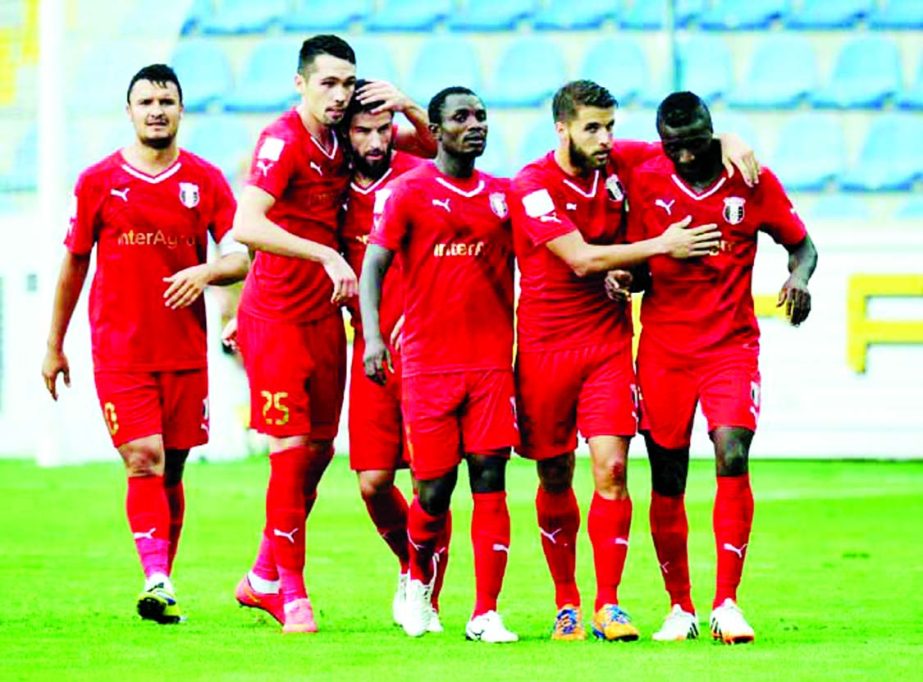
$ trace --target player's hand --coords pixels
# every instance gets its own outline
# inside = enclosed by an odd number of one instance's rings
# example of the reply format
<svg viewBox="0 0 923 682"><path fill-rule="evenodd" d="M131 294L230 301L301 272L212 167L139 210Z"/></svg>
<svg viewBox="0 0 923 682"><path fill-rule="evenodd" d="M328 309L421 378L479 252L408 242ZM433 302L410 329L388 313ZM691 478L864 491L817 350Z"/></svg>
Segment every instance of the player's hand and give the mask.
<svg viewBox="0 0 923 682"><path fill-rule="evenodd" d="M630 289L633 279L631 272L624 270L612 270L607 273L605 280L605 290L609 299L621 304L631 303L631 293Z"/></svg>
<svg viewBox="0 0 923 682"><path fill-rule="evenodd" d="M332 280L334 288L331 301L335 306L344 303L350 298L358 295L358 278L346 260L337 252L331 249L327 257L322 263L327 275Z"/></svg>
<svg viewBox="0 0 923 682"><path fill-rule="evenodd" d="M381 101L383 103L369 113L376 114L386 111L403 112L413 104L412 100L389 81L377 80L370 82L359 90L354 95L360 103L364 105L371 102Z"/></svg>
<svg viewBox="0 0 923 682"><path fill-rule="evenodd" d="M227 323L222 331L221 336L222 344L234 352L239 352L239 346L237 340L238 325L236 317L232 317Z"/></svg>
<svg viewBox="0 0 923 682"><path fill-rule="evenodd" d="M720 243L721 233L714 223L688 228L692 219L690 215L682 220L670 225L661 236L664 251L673 258L684 259L704 256L716 251Z"/></svg>
<svg viewBox="0 0 923 682"><path fill-rule="evenodd" d="M387 378L387 371L393 373L394 369L389 351L379 335L375 338L371 339L366 339L366 345L363 359L364 363L365 373L371 380L381 385L385 385Z"/></svg>
<svg viewBox="0 0 923 682"><path fill-rule="evenodd" d="M723 133L719 136L722 152L722 161L729 177L733 177L735 167L739 169L747 186L752 187L759 183L760 165L753 150L741 137L734 133Z"/></svg>
<svg viewBox="0 0 923 682"><path fill-rule="evenodd" d="M777 303L777 307L785 306L785 314L793 326L799 326L809 315L811 308L811 297L806 279L791 274L780 291Z"/></svg>
<svg viewBox="0 0 923 682"><path fill-rule="evenodd" d="M395 324L390 336L390 344L396 351L400 351L402 343L402 335L405 319L404 315L402 314Z"/></svg>
<svg viewBox="0 0 923 682"><path fill-rule="evenodd" d="M42 366L42 374L46 388L56 402L58 397L56 383L58 375L62 373L64 384L70 388L70 375L68 359L62 350L48 348Z"/></svg>
<svg viewBox="0 0 923 682"><path fill-rule="evenodd" d="M210 270L208 264L201 264L178 271L170 277L166 277L162 280L169 284L163 295L165 306L174 310L189 306L201 296L210 281Z"/></svg>

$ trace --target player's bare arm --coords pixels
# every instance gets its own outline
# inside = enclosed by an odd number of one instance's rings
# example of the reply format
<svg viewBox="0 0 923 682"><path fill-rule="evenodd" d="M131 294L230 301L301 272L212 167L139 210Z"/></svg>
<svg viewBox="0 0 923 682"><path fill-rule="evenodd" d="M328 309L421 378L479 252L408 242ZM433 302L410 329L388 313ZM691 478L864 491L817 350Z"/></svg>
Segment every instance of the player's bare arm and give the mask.
<svg viewBox="0 0 923 682"><path fill-rule="evenodd" d="M790 272L790 276L783 285L778 297L777 306L785 306L786 315L792 325L797 326L806 320L811 310L811 297L808 287L808 282L816 267L817 261L817 251L809 235L804 240L796 245L786 247L789 253L788 267Z"/></svg>
<svg viewBox="0 0 923 682"><path fill-rule="evenodd" d="M356 92L355 97L363 104L380 101L380 105L371 111L372 115L387 111L402 113L413 126L413 131L398 129L394 142L395 149L425 158L433 158L436 153L436 141L429 129L429 121L427 111L388 81L371 81Z"/></svg>
<svg viewBox="0 0 923 682"><path fill-rule="evenodd" d="M720 133L715 136L721 142L722 162L729 177L733 177L735 167L739 169L747 186L752 187L759 183L760 165L752 148L736 133Z"/></svg>
<svg viewBox="0 0 923 682"><path fill-rule="evenodd" d="M275 202L275 198L270 194L254 186L248 186L242 191L235 216L232 234L234 239L252 249L284 256L299 258L321 263L335 288L331 300L334 304L339 304L358 294L358 281L356 275L341 254L334 249L310 240L299 237L283 229L268 219L266 214Z"/></svg>
<svg viewBox="0 0 923 682"><path fill-rule="evenodd" d="M57 282L51 323L46 352L42 367L42 374L46 387L53 399L57 401L57 378L59 374L63 375L64 385L70 386L69 362L63 351L64 340L67 330L86 278L90 261L90 254L79 255L68 252L64 257Z"/></svg>
<svg viewBox="0 0 923 682"><path fill-rule="evenodd" d="M245 253L229 253L220 256L213 261L183 269L164 279L168 286L163 295L165 305L173 310L189 306L202 295L206 287L210 285L223 286L243 280L249 270L249 255Z"/></svg>
<svg viewBox="0 0 923 682"><path fill-rule="evenodd" d="M383 385L386 381L386 370L393 372L390 354L381 334L379 312L380 308L382 284L385 276L393 260L394 252L375 244L370 244L367 248L363 262L359 294L364 338L366 346L363 360L366 375L375 382Z"/></svg>

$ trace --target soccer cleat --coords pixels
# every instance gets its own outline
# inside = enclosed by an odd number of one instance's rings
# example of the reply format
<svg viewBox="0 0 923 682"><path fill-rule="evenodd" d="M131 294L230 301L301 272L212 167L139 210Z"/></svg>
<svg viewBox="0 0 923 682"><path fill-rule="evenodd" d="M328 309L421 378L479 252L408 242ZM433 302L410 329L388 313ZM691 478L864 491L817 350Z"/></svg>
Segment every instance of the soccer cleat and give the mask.
<svg viewBox="0 0 923 682"><path fill-rule="evenodd" d="M501 616L495 611L491 610L473 617L468 622L465 629L466 639L474 641L482 641L490 643L506 643L519 641L518 635L508 630L504 625Z"/></svg>
<svg viewBox="0 0 923 682"><path fill-rule="evenodd" d="M639 639L639 631L631 622L629 615L616 604L604 604L595 614L592 623L592 630L595 638L610 641L633 641Z"/></svg>
<svg viewBox="0 0 923 682"><path fill-rule="evenodd" d="M433 608L430 615L429 623L427 627L427 632L437 634L444 632L444 629L441 623L438 612Z"/></svg>
<svg viewBox="0 0 923 682"><path fill-rule="evenodd" d="M137 611L142 619L154 621L161 624L174 624L182 621L182 616L174 594L162 583L157 583L144 591L139 595L137 603Z"/></svg>
<svg viewBox="0 0 923 682"><path fill-rule="evenodd" d="M400 573L398 584L392 603L392 615L394 623L399 626L402 625L404 613L406 606L406 600L407 584L409 580L409 573Z"/></svg>
<svg viewBox="0 0 923 682"><path fill-rule="evenodd" d="M558 610L551 636L552 640L566 641L581 640L585 640L586 636L585 630L582 621L582 617L579 608L568 604Z"/></svg>
<svg viewBox="0 0 923 682"><path fill-rule="evenodd" d="M283 607L282 597L280 593L265 593L256 591L250 583L248 575L245 575L238 584L235 591L235 598L242 607L261 609L268 613L282 625L285 621L285 615Z"/></svg>
<svg viewBox="0 0 923 682"><path fill-rule="evenodd" d="M407 583L405 605L403 615L402 628L409 637L419 637L428 631L434 611L431 602L431 596L432 584L426 584L419 580L411 579Z"/></svg>
<svg viewBox="0 0 923 682"><path fill-rule="evenodd" d="M318 629L314 618L313 609L309 598L301 598L292 601L284 605L284 622L282 630L283 634L302 633L315 633Z"/></svg>
<svg viewBox="0 0 923 682"><path fill-rule="evenodd" d="M667 616L661 628L653 634L652 638L656 641L682 641L690 639L696 639L699 634L698 618L695 614L684 611L679 604L674 604L670 612Z"/></svg>
<svg viewBox="0 0 923 682"><path fill-rule="evenodd" d="M714 640L719 640L726 644L752 643L755 637L754 630L746 621L740 609L732 599L728 598L712 611L710 619L710 629Z"/></svg>

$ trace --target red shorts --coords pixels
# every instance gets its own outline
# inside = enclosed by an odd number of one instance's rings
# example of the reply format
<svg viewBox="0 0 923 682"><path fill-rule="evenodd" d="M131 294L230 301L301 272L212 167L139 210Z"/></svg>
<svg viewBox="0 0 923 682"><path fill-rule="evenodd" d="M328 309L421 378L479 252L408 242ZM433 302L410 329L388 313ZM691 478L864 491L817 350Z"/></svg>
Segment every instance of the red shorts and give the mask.
<svg viewBox="0 0 923 682"><path fill-rule="evenodd" d="M348 417L350 466L354 471L375 470L391 470L407 467L404 457L403 436L403 424L401 410L401 374L399 354L392 352L392 362L395 370L394 374L389 374L385 385L381 386L367 377L364 371L363 356L365 345L361 337L354 340L349 393L349 412Z"/></svg>
<svg viewBox="0 0 923 682"><path fill-rule="evenodd" d="M346 349L345 332L342 317L338 314L303 324L260 318L239 310L238 315L238 341L250 387L251 398L250 427L272 437L307 436L316 441L332 441L337 432L344 394L346 377L345 365Z"/></svg>
<svg viewBox="0 0 923 682"><path fill-rule="evenodd" d="M706 358L692 359L646 350L642 343L638 360L638 373L641 402L641 427L661 448L676 449L689 447L696 404L701 401L702 410L707 420L709 433L719 427L741 427L755 432L759 416L761 383L757 356L752 353L735 352L715 355Z"/></svg>
<svg viewBox="0 0 923 682"><path fill-rule="evenodd" d="M517 452L528 458L541 460L572 452L577 446L578 430L587 439L597 436L634 436L637 428L636 385L630 343L600 347L586 347L573 350L518 351L516 370L517 395L522 443Z"/></svg>
<svg viewBox="0 0 923 682"><path fill-rule="evenodd" d="M519 439L517 426L512 372L508 370L480 370L442 374L426 374L404 377L402 385L404 421L410 465L415 477L422 480L437 478L457 467L464 454L488 454L494 451L507 449L518 444Z"/></svg>
<svg viewBox="0 0 923 682"><path fill-rule="evenodd" d="M208 406L208 374L206 369L169 372L138 372L102 371L95 372L95 381L100 405L114 446L118 447L131 441L161 433L165 449L185 450L208 442L209 417Z"/></svg>

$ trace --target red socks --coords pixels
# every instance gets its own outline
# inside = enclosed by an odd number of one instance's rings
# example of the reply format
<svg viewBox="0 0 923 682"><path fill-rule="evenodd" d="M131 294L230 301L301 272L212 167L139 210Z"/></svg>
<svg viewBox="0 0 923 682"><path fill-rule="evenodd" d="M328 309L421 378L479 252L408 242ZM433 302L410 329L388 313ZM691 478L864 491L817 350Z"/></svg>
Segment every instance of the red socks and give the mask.
<svg viewBox="0 0 923 682"><path fill-rule="evenodd" d="M407 529L409 560L409 567L411 579L427 583L431 581L433 573L432 559L438 539L443 532L447 523L448 513L436 516L429 515L421 506L418 498L414 497L408 512L408 522Z"/></svg>
<svg viewBox="0 0 923 682"><path fill-rule="evenodd" d="M567 604L580 606L580 596L575 577L576 541L581 519L578 504L572 488L560 493L552 493L539 486L536 497L537 520L541 535L542 548L555 585L556 604L559 609Z"/></svg>
<svg viewBox="0 0 923 682"><path fill-rule="evenodd" d="M753 499L749 476L747 475L717 478L717 490L713 512L713 524L717 553L717 580L714 606L718 606L728 598L736 601L736 592L740 581L753 518Z"/></svg>
<svg viewBox="0 0 923 682"><path fill-rule="evenodd" d="M163 476L135 476L127 479L126 513L145 576L149 577L157 572L168 576L170 568L170 522L171 516L164 484Z"/></svg>
<svg viewBox="0 0 923 682"><path fill-rule="evenodd" d="M172 573L173 563L176 555L184 521L185 507L184 487L181 480L176 485L165 487L165 491L167 499L170 516L169 541L168 562L168 571Z"/></svg>
<svg viewBox="0 0 923 682"><path fill-rule="evenodd" d="M682 609L689 613L695 613L692 601L687 552L688 526L683 494L675 496L665 496L652 491L649 518L654 545L666 589L670 596L671 604L679 604Z"/></svg>
<svg viewBox="0 0 923 682"><path fill-rule="evenodd" d="M473 616L477 616L491 610L496 610L498 597L501 589L508 559L510 536L510 520L505 491L491 493L476 493L472 495L474 504L471 526L471 538L473 546L476 584L476 601Z"/></svg>
<svg viewBox="0 0 923 682"><path fill-rule="evenodd" d="M632 508L630 497L620 500L608 500L594 492L588 518L588 530L594 554L594 562L597 581L596 610L607 604L618 604L617 590L620 583L627 554Z"/></svg>
<svg viewBox="0 0 923 682"><path fill-rule="evenodd" d="M409 566L409 558L407 536L407 528L408 506L405 498L399 489L395 486L391 486L390 490L364 499L367 510L379 534L384 540L399 561L401 573L407 573Z"/></svg>
<svg viewBox="0 0 923 682"><path fill-rule="evenodd" d="M303 575L305 559L305 523L306 501L304 489L304 478L309 466L311 451L307 446L300 446L270 454L271 468L266 500L266 527L265 534L271 542L273 556L278 571L285 603L307 596Z"/></svg>

